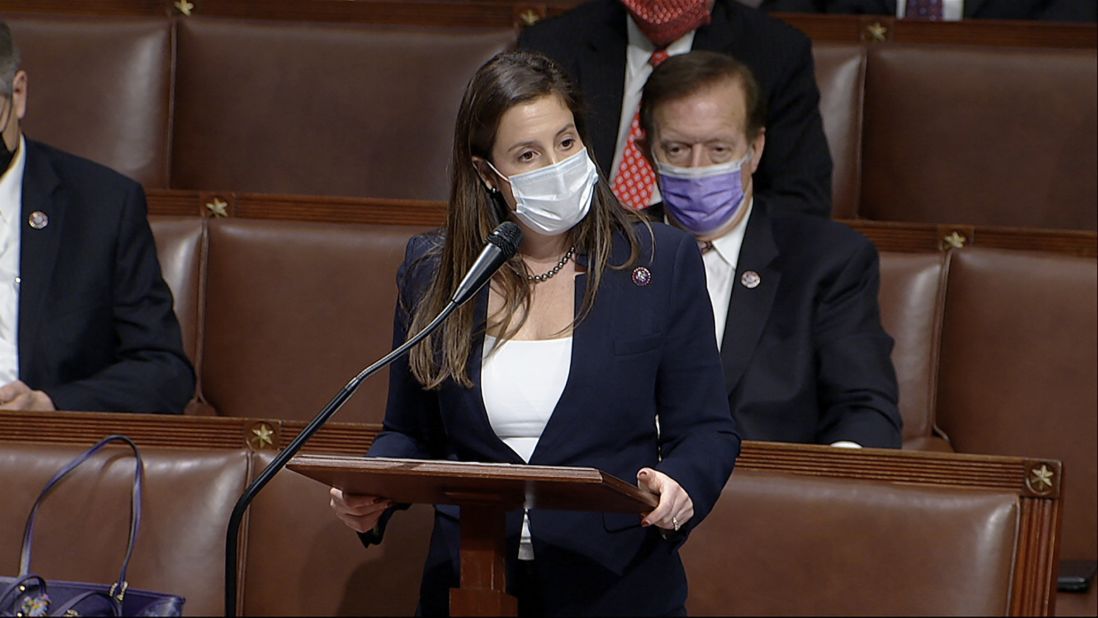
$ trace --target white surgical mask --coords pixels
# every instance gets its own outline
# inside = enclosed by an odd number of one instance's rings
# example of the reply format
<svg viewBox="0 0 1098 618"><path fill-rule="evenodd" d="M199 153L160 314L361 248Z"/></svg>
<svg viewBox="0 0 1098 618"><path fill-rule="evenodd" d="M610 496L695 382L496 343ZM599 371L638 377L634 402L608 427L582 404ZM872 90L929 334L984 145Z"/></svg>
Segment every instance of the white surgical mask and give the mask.
<svg viewBox="0 0 1098 618"><path fill-rule="evenodd" d="M585 217L589 210L595 185L598 177L597 168L585 150L555 164L532 171L507 177L497 170L490 162L486 161L493 171L510 184L516 203L516 215L520 221L533 230L545 235L559 235L569 230Z"/></svg>

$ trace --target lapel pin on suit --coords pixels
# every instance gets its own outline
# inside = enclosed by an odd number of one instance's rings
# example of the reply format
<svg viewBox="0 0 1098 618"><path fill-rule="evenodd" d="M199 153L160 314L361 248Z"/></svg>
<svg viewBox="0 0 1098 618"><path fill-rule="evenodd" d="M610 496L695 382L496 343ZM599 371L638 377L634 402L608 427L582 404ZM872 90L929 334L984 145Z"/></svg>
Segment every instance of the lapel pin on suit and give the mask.
<svg viewBox="0 0 1098 618"><path fill-rule="evenodd" d="M761 277L757 272L749 270L742 273L740 281L743 286L749 289L753 289L759 286L761 282Z"/></svg>
<svg viewBox="0 0 1098 618"><path fill-rule="evenodd" d="M47 214L41 211L34 211L29 215L28 220L30 227L36 230L44 229L49 224L49 219Z"/></svg>
<svg viewBox="0 0 1098 618"><path fill-rule="evenodd" d="M632 271L632 280L635 285L639 287L644 287L649 285L652 280L651 272L646 267L638 266Z"/></svg>

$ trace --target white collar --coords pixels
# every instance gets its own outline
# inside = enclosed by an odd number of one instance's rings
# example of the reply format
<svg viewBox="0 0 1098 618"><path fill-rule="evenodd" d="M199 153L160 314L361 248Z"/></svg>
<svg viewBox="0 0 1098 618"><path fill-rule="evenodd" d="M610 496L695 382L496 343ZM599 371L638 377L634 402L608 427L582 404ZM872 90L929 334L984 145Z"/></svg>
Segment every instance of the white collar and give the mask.
<svg viewBox="0 0 1098 618"><path fill-rule="evenodd" d="M738 224L711 242L713 248L710 252L715 254L723 261L733 268L737 266L739 256L745 236L748 222L751 216L753 205L753 195L746 207L744 215ZM665 206L664 222L669 225L673 225L667 215Z"/></svg>
<svg viewBox="0 0 1098 618"><path fill-rule="evenodd" d="M627 73L629 77L636 78L649 67L649 60L656 47L641 31L631 15L627 15L627 35L628 39L627 54ZM672 56L689 52L691 50L696 30L692 30L670 44L666 48L667 53Z"/></svg>
<svg viewBox="0 0 1098 618"><path fill-rule="evenodd" d="M748 222L751 216L753 201L753 196L748 203L743 217L734 227L721 236L711 241L713 247L712 251L716 253L727 263L734 268L738 263L738 258L740 254L745 236Z"/></svg>
<svg viewBox="0 0 1098 618"><path fill-rule="evenodd" d="M0 221L9 222L21 216L21 198L22 182L25 166L26 143L21 133L15 156L8 169L0 178Z"/></svg>

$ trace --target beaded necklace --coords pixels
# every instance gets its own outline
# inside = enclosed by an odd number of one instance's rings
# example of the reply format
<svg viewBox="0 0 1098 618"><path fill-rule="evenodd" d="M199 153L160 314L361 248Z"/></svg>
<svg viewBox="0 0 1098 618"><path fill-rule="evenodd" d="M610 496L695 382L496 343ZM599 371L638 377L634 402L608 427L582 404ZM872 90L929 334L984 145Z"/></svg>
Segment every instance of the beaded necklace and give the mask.
<svg viewBox="0 0 1098 618"><path fill-rule="evenodd" d="M555 266L545 273L533 275L527 275L528 281L539 283L544 282L550 279L560 272L563 268L572 258L575 252L575 247L573 246L568 250Z"/></svg>

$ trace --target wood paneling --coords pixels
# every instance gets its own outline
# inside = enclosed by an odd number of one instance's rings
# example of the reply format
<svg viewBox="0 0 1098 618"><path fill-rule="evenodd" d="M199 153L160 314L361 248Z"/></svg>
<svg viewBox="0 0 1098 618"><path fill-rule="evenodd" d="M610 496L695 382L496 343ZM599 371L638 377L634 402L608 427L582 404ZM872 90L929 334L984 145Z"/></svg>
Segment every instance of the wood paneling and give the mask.
<svg viewBox="0 0 1098 618"><path fill-rule="evenodd" d="M369 198L273 195L249 193L150 190L148 194L150 215L169 215L217 216L218 211L229 216L245 218L346 223L440 226L445 222L446 204L442 202ZM1098 257L1098 233L1086 231L1020 228L978 227L962 225L841 220L869 238L882 251L924 252L976 246L1017 250L1043 251L1085 257Z"/></svg>
<svg viewBox="0 0 1098 618"><path fill-rule="evenodd" d="M884 43L888 42L963 45L1062 48L1095 48L1098 44L1098 28L1093 24L990 20L971 20L952 22L938 22L897 19L893 17L870 15L823 15L788 13L778 13L774 15L794 26L816 41Z"/></svg>
<svg viewBox="0 0 1098 618"><path fill-rule="evenodd" d="M540 2L521 0L5 0L4 10L14 12L95 15L163 15L216 17L469 27L497 27L510 25L519 28L541 18L562 14L583 0L552 0ZM1094 24L983 20L968 20L961 22L938 22L898 20L894 17L871 15L827 15L780 13L775 15L801 30L815 41L931 43L937 44L1072 48L1098 48L1098 27Z"/></svg>
<svg viewBox="0 0 1098 618"><path fill-rule="evenodd" d="M103 16L167 16L171 14L173 0L4 0L2 8L4 13L34 13Z"/></svg>
<svg viewBox="0 0 1098 618"><path fill-rule="evenodd" d="M44 413L0 410L0 439L7 441L64 444L92 444L110 433L124 433L142 445L187 448L249 448L253 450L272 450L286 446L306 427L307 421L226 417L99 413L84 412ZM306 444L302 451L354 455L365 454L379 430L377 426L348 423L329 423Z"/></svg>

